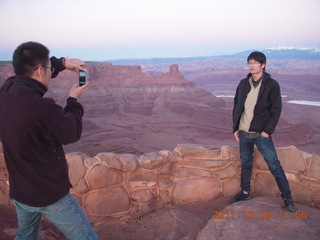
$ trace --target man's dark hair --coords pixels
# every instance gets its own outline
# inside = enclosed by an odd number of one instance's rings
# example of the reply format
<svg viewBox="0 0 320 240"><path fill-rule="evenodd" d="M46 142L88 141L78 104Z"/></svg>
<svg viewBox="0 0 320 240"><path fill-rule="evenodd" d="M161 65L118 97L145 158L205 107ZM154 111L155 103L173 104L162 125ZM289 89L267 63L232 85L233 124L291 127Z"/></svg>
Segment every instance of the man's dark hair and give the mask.
<svg viewBox="0 0 320 240"><path fill-rule="evenodd" d="M266 57L264 53L257 51L252 52L249 56L248 55L247 62L249 62L249 60L253 60L257 61L261 64L266 64ZM265 71L265 67L263 70Z"/></svg>
<svg viewBox="0 0 320 240"><path fill-rule="evenodd" d="M49 58L49 49L43 45L39 43L29 41L31 42L25 42L18 46L14 52L13 56L13 60L12 62L15 74L19 76L29 77L31 76L38 65L45 66L47 65Z"/></svg>

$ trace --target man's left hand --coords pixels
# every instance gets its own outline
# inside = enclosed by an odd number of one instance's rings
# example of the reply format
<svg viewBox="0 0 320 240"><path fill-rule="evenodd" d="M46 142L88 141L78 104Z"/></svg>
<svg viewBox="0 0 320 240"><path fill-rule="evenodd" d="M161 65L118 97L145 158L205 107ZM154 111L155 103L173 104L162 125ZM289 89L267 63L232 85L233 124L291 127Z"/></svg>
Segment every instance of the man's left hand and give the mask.
<svg viewBox="0 0 320 240"><path fill-rule="evenodd" d="M85 69L85 64L82 60L74 58L66 58L65 61L65 67L69 70L75 72L79 72L79 70L81 70L87 72L86 67Z"/></svg>

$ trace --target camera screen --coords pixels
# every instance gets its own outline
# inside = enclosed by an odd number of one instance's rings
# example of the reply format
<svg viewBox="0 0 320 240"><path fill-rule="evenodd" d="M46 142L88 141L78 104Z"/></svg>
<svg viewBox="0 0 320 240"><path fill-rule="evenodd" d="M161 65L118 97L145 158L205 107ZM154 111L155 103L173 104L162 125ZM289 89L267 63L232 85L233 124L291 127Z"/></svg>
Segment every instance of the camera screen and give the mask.
<svg viewBox="0 0 320 240"><path fill-rule="evenodd" d="M86 84L86 72L82 71L79 71L79 86L81 86L85 84Z"/></svg>
<svg viewBox="0 0 320 240"><path fill-rule="evenodd" d="M82 71L79 71L79 76L82 77L86 77L86 72Z"/></svg>

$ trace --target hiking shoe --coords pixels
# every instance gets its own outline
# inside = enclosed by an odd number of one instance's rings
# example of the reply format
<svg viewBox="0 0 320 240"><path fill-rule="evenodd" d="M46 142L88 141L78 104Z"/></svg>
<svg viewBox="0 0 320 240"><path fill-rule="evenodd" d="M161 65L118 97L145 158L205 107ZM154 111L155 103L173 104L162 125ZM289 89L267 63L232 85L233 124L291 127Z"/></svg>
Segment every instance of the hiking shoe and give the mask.
<svg viewBox="0 0 320 240"><path fill-rule="evenodd" d="M236 196L231 199L231 202L234 203L240 201L247 200L251 199L250 193L249 192L245 193L245 192L241 190Z"/></svg>
<svg viewBox="0 0 320 240"><path fill-rule="evenodd" d="M284 203L285 205L284 210L287 211L291 212L295 212L296 210L293 203L292 198L288 198L290 199L284 199Z"/></svg>

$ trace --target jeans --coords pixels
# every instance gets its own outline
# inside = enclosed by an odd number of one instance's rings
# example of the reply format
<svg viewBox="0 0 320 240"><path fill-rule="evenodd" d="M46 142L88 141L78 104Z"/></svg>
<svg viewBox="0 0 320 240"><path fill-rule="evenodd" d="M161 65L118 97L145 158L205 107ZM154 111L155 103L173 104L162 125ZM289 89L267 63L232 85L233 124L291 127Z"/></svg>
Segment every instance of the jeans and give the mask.
<svg viewBox="0 0 320 240"><path fill-rule="evenodd" d="M71 193L68 193L67 195L59 200L55 203L51 205L43 207L34 207L28 206L12 199L13 202L16 207L17 216L18 220L18 232L14 240L18 240L22 239L27 240L32 240L37 239L40 231L41 219L42 215L50 221L64 234L67 239L80 240L95 240L99 239L87 218L79 205Z"/></svg>
<svg viewBox="0 0 320 240"><path fill-rule="evenodd" d="M270 171L275 178L276 182L281 193L281 197L284 199L292 198L291 192L287 178L281 165L278 159L274 145L271 136L268 138L261 136L261 135L253 139L247 138L240 130L239 134L240 142L240 157L242 162L241 179L241 186L242 190L250 192L250 180L252 175L253 159L253 155L254 145L256 145L258 149L264 158L267 164Z"/></svg>

